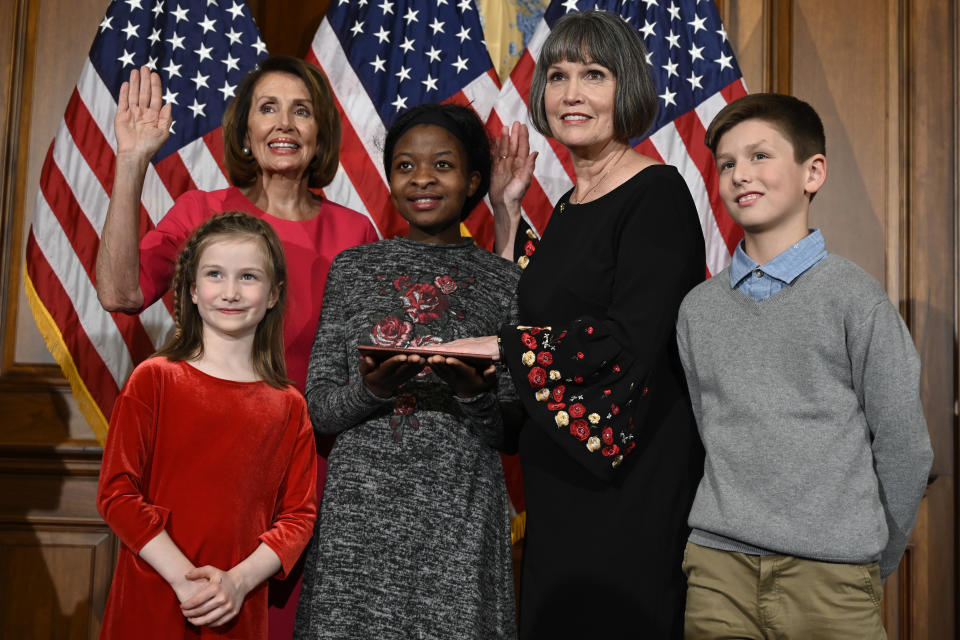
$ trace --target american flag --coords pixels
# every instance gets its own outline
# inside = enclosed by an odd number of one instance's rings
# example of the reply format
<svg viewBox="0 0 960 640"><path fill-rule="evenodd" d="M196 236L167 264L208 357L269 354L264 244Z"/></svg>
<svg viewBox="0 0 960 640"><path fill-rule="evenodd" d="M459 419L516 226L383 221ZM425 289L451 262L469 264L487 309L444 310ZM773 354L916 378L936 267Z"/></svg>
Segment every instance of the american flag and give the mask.
<svg viewBox="0 0 960 640"><path fill-rule="evenodd" d="M95 261L113 182L116 143L113 122L120 85L133 69L145 65L161 74L164 89L163 100L173 105L172 135L152 161L141 197L140 232L150 230L172 205L176 197L190 188L218 189L227 187L220 130L222 115L240 80L266 55L266 48L244 2L227 0L114 0L107 9L44 164L26 251L26 291L34 316L46 342L70 381L81 409L99 439L105 438L108 416L119 391L135 364L161 346L173 324L169 308L160 300L137 317L104 312L97 299L95 288Z"/></svg>
<svg viewBox="0 0 960 640"><path fill-rule="evenodd" d="M601 9L616 13L640 32L649 53L647 61L658 91L658 115L648 134L642 139L632 141L638 151L677 168L686 181L697 206L705 238L708 272L716 273L727 265L742 233L729 217L718 195L717 175L711 153L703 144L705 131L714 116L729 102L746 94L746 88L713 0L636 0L632 1L552 0L520 60L505 83L488 122L490 132L498 135L502 125L515 121L528 122L527 107L533 70L542 45L555 21L568 12ZM568 151L555 141L544 137L530 128L530 149L539 153L533 182L522 203L524 219L538 236L543 232L555 202L574 185L574 174Z"/></svg>
<svg viewBox="0 0 960 640"><path fill-rule="evenodd" d="M485 122L499 91L499 83L485 44L478 9L473 0L334 0L315 36L307 59L322 68L332 86L343 127L339 172L324 192L332 200L369 215L383 238L405 233L407 224L394 212L382 164L382 145L387 129L399 112L425 102L453 102L471 106ZM492 216L482 203L465 223L470 233L488 247L492 240Z"/></svg>

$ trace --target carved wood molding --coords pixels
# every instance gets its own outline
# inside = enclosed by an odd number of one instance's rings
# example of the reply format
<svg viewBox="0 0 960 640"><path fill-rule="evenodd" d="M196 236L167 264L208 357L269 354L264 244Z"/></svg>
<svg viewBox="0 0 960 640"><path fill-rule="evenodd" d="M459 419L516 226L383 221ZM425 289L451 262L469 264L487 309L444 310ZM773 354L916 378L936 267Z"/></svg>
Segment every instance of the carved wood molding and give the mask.
<svg viewBox="0 0 960 640"><path fill-rule="evenodd" d="M792 19L793 15L792 0L765 0L764 13L767 24L764 30L765 74L764 83L767 90L776 93L791 94L792 37Z"/></svg>
<svg viewBox="0 0 960 640"><path fill-rule="evenodd" d="M3 136L0 140L0 306L4 311L4 330L1 336L3 360L0 366L0 376L12 360L16 323L16 293L18 289L20 235L22 228L17 217L18 166L22 166L21 161L20 136L24 129L22 119L24 112L22 105L24 93L23 77L28 55L29 27L29 0L14 0L12 37L7 44L10 63L3 80L8 92L8 101L3 113L3 128L0 132Z"/></svg>

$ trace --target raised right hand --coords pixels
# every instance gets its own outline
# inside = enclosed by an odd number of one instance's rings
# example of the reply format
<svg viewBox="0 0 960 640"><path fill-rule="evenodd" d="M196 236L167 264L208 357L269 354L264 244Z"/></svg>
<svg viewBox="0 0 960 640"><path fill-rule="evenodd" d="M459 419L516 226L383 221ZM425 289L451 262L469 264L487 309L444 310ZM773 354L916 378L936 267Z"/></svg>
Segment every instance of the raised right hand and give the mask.
<svg viewBox="0 0 960 640"><path fill-rule="evenodd" d="M369 356L365 356L359 366L359 371L368 389L375 395L382 398L388 398L394 395L397 388L404 382L419 373L426 365L426 358L416 354L399 354L378 362Z"/></svg>
<svg viewBox="0 0 960 640"><path fill-rule="evenodd" d="M117 110L114 120L118 154L132 154L147 158L152 157L168 139L172 122L172 107L170 103L162 104L162 91L160 75L145 66L139 70L135 69L131 71L129 81L122 84L119 92Z"/></svg>
<svg viewBox="0 0 960 640"><path fill-rule="evenodd" d="M529 133L526 126L515 121L511 127L504 126L498 139L494 141L490 194L491 202L494 206L503 205L511 212L515 208L519 216L519 206L531 182L538 152L531 153L529 149Z"/></svg>

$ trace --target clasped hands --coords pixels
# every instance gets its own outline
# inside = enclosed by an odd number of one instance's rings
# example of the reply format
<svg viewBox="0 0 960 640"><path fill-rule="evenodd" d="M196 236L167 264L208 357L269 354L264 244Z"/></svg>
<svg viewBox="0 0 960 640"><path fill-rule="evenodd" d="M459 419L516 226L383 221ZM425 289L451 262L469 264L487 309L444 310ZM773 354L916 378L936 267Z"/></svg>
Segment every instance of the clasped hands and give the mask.
<svg viewBox="0 0 960 640"><path fill-rule="evenodd" d="M173 588L181 606L181 612L190 623L198 627L203 626L217 627L229 622L238 614L250 589L241 577L231 571L224 571L212 566L207 565L195 568L186 573L182 582Z"/></svg>

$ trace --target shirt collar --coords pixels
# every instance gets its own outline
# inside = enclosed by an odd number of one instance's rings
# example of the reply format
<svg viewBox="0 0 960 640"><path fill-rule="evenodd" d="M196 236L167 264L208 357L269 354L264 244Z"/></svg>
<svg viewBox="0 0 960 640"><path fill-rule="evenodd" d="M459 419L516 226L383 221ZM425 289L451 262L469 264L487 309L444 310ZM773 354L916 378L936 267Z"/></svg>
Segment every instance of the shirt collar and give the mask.
<svg viewBox="0 0 960 640"><path fill-rule="evenodd" d="M758 268L766 274L788 284L792 282L812 266L821 260L826 254L825 242L821 231L817 229L812 231L801 240L779 254L764 265L760 265L746 254L743 248L743 240L738 244L732 258L729 270L730 288L736 288L741 282Z"/></svg>

